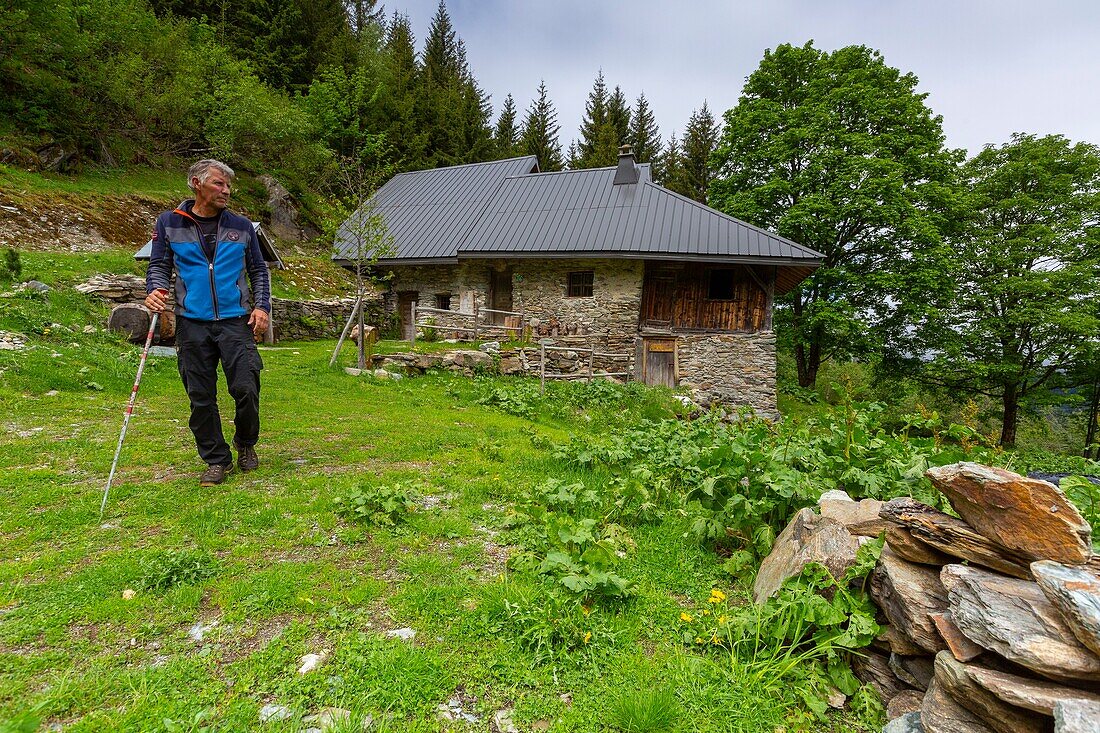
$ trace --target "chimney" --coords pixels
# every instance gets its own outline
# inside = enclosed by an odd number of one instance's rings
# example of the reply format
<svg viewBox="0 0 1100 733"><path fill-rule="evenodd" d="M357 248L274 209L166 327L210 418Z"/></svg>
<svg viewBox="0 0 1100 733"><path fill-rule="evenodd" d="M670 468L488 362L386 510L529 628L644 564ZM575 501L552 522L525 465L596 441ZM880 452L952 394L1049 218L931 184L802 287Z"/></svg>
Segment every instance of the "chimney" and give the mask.
<svg viewBox="0 0 1100 733"><path fill-rule="evenodd" d="M614 180L614 185L627 184L636 184L639 179L639 171L637 167L631 145L624 145L619 148L619 154L618 163Z"/></svg>

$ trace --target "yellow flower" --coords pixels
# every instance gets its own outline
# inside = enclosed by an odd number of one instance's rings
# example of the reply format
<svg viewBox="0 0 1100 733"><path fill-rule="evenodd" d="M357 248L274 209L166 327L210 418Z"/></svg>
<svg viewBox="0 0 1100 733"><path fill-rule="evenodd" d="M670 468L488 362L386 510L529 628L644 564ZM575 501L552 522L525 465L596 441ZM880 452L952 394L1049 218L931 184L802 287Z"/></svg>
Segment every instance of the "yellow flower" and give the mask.
<svg viewBox="0 0 1100 733"><path fill-rule="evenodd" d="M712 644L717 645L720 643L718 638L716 635L712 635L712 636L711 640Z"/></svg>
<svg viewBox="0 0 1100 733"><path fill-rule="evenodd" d="M712 590L710 596L708 600L710 603L715 604L725 600L726 596L723 592L716 588Z"/></svg>
<svg viewBox="0 0 1100 733"><path fill-rule="evenodd" d="M690 613L685 612L681 612L680 616L680 620L686 622L692 622L693 618Z"/></svg>
<svg viewBox="0 0 1100 733"><path fill-rule="evenodd" d="M695 643L697 644L701 644L703 643L703 639L700 637L696 637L695 639Z"/></svg>
<svg viewBox="0 0 1100 733"><path fill-rule="evenodd" d="M591 638L592 634L590 631L585 633L583 640L585 644L589 643L589 642Z"/></svg>
<svg viewBox="0 0 1100 733"><path fill-rule="evenodd" d="M704 609L702 612L703 617L704 616L708 616L710 615L710 611L708 609Z"/></svg>
<svg viewBox="0 0 1100 733"><path fill-rule="evenodd" d="M729 618L725 615L720 615L717 620L719 624L726 624Z"/></svg>

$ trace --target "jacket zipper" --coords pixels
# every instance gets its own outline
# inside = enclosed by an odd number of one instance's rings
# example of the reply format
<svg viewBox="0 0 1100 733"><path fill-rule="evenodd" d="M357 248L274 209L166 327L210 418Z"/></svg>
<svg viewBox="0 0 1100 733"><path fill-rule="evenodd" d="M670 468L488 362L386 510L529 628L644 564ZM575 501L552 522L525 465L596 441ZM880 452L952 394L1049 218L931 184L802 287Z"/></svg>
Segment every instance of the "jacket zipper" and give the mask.
<svg viewBox="0 0 1100 733"><path fill-rule="evenodd" d="M220 217L217 229L213 255L209 257L205 255L204 238L201 226L198 223L191 215L184 211L178 209L178 211L192 221L196 228L198 235L200 249L202 250L208 261L209 284L210 286L214 320L220 320L219 315L214 268L214 262L216 259L217 248L220 237Z"/></svg>

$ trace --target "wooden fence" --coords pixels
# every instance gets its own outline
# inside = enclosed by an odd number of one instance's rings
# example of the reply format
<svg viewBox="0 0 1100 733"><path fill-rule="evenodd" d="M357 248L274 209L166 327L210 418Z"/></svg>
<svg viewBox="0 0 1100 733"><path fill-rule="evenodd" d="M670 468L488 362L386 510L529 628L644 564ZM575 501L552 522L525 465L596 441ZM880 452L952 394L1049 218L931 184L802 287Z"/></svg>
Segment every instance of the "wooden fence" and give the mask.
<svg viewBox="0 0 1100 733"><path fill-rule="evenodd" d="M631 376L630 367L631 353L620 354L607 352L597 352L594 340L588 348L569 346L553 346L544 339L540 341L540 392L545 392L545 384L547 379L584 379L590 383L594 377L621 377L628 381ZM583 372L565 373L547 373L547 355L548 351L574 352L588 355L587 369ZM625 362L623 372L595 371L594 364L596 357L615 362L621 360Z"/></svg>
<svg viewBox="0 0 1100 733"><path fill-rule="evenodd" d="M411 319L413 324L411 342L415 344L417 327L422 328L467 333L471 335L471 340L476 341L483 336L494 331L504 331L513 340L521 340L527 324L523 313L496 309L480 308L475 300L472 313L419 306L414 300L411 307ZM422 314L431 319L433 313L461 322L467 321L468 325L441 324L421 319ZM484 314L504 316L505 324L483 323Z"/></svg>

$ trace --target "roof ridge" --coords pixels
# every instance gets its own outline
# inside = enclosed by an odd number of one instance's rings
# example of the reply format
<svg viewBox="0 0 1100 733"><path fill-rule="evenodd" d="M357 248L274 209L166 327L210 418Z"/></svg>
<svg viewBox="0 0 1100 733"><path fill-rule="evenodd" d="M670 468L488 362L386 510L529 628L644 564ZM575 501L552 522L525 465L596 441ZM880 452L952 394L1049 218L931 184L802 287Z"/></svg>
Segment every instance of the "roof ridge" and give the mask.
<svg viewBox="0 0 1100 733"><path fill-rule="evenodd" d="M472 167L505 163L531 158L537 160L537 156L533 155L525 155L511 158L489 161L485 161L423 169L402 172L393 177L405 175L438 171L449 170L460 168Z"/></svg>

